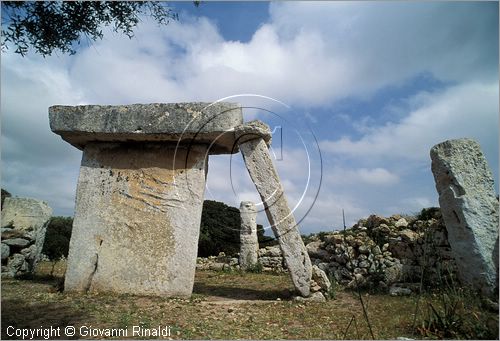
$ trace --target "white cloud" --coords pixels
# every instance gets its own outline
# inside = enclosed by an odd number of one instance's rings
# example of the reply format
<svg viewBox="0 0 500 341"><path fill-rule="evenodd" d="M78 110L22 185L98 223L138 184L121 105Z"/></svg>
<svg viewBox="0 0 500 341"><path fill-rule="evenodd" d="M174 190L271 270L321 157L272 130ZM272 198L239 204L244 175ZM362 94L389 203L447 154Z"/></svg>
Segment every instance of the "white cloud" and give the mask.
<svg viewBox="0 0 500 341"><path fill-rule="evenodd" d="M498 4L489 4L479 5L472 3L385 2L324 2L275 2L270 5L271 21L283 40L293 40L295 36L309 32L314 32L325 39L326 44L323 52L333 60L343 62L350 66L349 72L343 80L341 89L332 89L333 96L339 91L344 92L347 87L349 94L370 92L388 84L394 84L423 71L430 71L439 79L460 81L481 78L496 80L498 73L498 62L496 58L498 49Z"/></svg>
<svg viewBox="0 0 500 341"><path fill-rule="evenodd" d="M388 170L380 167L374 168L359 168L351 169L335 167L333 169L325 171L326 175L326 183L329 185L336 185L334 186L343 185L364 185L384 186L397 184L399 181L399 176Z"/></svg>
<svg viewBox="0 0 500 341"><path fill-rule="evenodd" d="M136 31L136 38L131 39L108 32L105 39L80 52L75 58L70 71L71 81L80 85L89 99L101 103L212 100L238 93L257 93L280 99L292 105L318 106L331 104L337 99L349 96L367 96L387 85L400 83L422 72L432 72L438 79L460 81L473 77L496 78L497 62L487 51L498 51L491 43L497 37L495 15L488 15L488 6L453 4L381 4L325 2L319 3L271 3L271 20L259 27L249 42L225 41L214 24L209 19L184 17L182 22L173 22L163 29L147 21Z"/></svg>
<svg viewBox="0 0 500 341"><path fill-rule="evenodd" d="M323 152L334 154L339 154L352 158L369 158L375 160L408 160L429 163L429 152L432 146L447 139L469 137L479 140L488 155L492 158L498 148L498 83L483 84L479 83L471 83L452 87L444 91L436 93L424 93L416 96L419 106L400 121L396 123L389 122L381 126L375 127L356 141L347 136L337 141L324 140L319 143Z"/></svg>

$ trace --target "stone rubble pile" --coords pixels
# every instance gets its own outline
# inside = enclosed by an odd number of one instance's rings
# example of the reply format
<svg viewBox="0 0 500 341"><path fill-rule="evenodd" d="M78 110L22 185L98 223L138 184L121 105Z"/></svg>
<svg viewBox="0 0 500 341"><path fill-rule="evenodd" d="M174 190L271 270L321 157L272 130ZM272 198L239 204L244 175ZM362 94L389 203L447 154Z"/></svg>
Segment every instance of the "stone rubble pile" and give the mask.
<svg viewBox="0 0 500 341"><path fill-rule="evenodd" d="M404 295L419 288L411 283L419 283L423 271L424 285L437 285L444 280L456 279L457 268L448 242L446 230L439 209L427 209L421 220L416 217L395 215L388 217L372 215L366 219L361 219L353 227L346 230L314 235L306 247L313 265L311 285L311 293L329 291L331 279L337 283L352 288L359 287L369 287L387 290L393 295ZM278 246L269 246L259 249L259 261L263 271L284 272L287 268ZM220 257L198 258L198 269L224 269L238 269L238 258ZM319 270L323 270L324 277Z"/></svg>
<svg viewBox="0 0 500 341"><path fill-rule="evenodd" d="M218 256L200 257L197 258L196 267L197 270L204 270L223 271L228 270L226 271L240 270L239 259L234 257L226 256L224 252L220 252Z"/></svg>
<svg viewBox="0 0 500 341"><path fill-rule="evenodd" d="M424 278L427 283L438 282L442 278L456 275L456 267L447 238L445 227L438 211L434 211L434 216L426 220L419 220L414 217L402 217L398 215L394 215L388 218L375 215L362 219L350 229L345 232L338 231L327 234L307 244L308 251L313 263L336 280L336 282L349 287L364 286L370 286L385 289L397 282L419 282L424 270Z"/></svg>
<svg viewBox="0 0 500 341"><path fill-rule="evenodd" d="M37 263L40 259L44 241L46 229L53 211L45 202L29 198L15 198L9 197L5 199L2 209L1 216L2 227L1 228L1 274L3 278L16 276L33 273Z"/></svg>

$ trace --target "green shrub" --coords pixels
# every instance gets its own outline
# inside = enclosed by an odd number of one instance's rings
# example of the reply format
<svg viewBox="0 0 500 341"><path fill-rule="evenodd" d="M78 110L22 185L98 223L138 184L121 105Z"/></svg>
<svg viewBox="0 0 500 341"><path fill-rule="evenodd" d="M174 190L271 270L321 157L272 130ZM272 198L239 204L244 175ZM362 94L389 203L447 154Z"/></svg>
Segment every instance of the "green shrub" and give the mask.
<svg viewBox="0 0 500 341"><path fill-rule="evenodd" d="M336 279L333 275L329 275L328 277L331 285L327 293L326 294L326 298L330 300L335 300L337 295L338 288L338 284Z"/></svg>
<svg viewBox="0 0 500 341"><path fill-rule="evenodd" d="M47 229L44 243L42 253L46 255L51 261L56 261L62 258L68 256L69 246L72 230L73 218L71 217L67 217L55 216L50 219Z"/></svg>
<svg viewBox="0 0 500 341"><path fill-rule="evenodd" d="M257 262L258 263L252 264L245 269L246 272L255 273L262 273L263 271L263 267L261 263Z"/></svg>
<svg viewBox="0 0 500 341"><path fill-rule="evenodd" d="M465 288L459 288L447 287L429 296L426 305L426 309L423 322L417 329L422 336L443 339L443 338L462 339L498 339L498 318L495 320L488 319L483 312L484 308L482 307L480 297L477 293Z"/></svg>
<svg viewBox="0 0 500 341"><path fill-rule="evenodd" d="M217 256L220 252L224 252L227 256L235 256L240 250L240 230L241 222L240 213L238 208L232 207L220 202L209 200L205 200L203 206L198 247L198 257ZM263 247L276 244L277 241L273 238L268 236L264 236L264 230L262 225L257 225L257 231L259 246Z"/></svg>
<svg viewBox="0 0 500 341"><path fill-rule="evenodd" d="M423 208L417 217L417 220L428 220L432 218L437 219L438 219L441 217L441 213L440 208L436 207L432 207L428 208Z"/></svg>

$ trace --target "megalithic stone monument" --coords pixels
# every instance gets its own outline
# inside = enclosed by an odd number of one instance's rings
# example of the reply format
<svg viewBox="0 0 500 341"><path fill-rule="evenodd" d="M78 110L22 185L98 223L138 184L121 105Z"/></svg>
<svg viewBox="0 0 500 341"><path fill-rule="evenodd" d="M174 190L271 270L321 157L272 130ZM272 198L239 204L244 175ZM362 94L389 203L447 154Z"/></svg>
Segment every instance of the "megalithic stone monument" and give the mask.
<svg viewBox="0 0 500 341"><path fill-rule="evenodd" d="M117 106L53 106L49 108L50 124L52 131L83 152L77 189L75 213L65 281L65 291L109 291L124 293L175 296L188 296L192 293L204 191L208 165L208 155L236 153L240 145L249 172L265 204L267 216L278 239L296 289L305 297L310 294L311 263L284 195L282 187L265 143L270 143L269 127L258 121L243 125L241 106L234 103L209 103L140 104Z"/></svg>
<svg viewBox="0 0 500 341"><path fill-rule="evenodd" d="M233 128L241 124L243 120L240 106L232 103L180 103L113 106L54 106L49 108L51 130L83 152L77 189L75 213L65 281L65 291L108 291L127 293L174 296L190 296L193 287L202 207L209 154L235 153Z"/></svg>
<svg viewBox="0 0 500 341"><path fill-rule="evenodd" d="M289 207L277 172L273 164L268 148L271 142L271 135L269 127L261 121L251 121L235 128L236 140L251 178L254 183L265 206L265 211L274 233L279 242L280 247L295 287L302 296L309 296L312 271L311 261L301 237L294 217Z"/></svg>
<svg viewBox="0 0 500 341"><path fill-rule="evenodd" d="M459 139L446 141L435 146L431 149L432 169L436 184L441 210L448 234L448 239L458 267L460 277L463 283L470 285L486 294L493 294L497 285L498 255L499 205L495 192L493 177L484 156L478 143L470 139Z"/></svg>
<svg viewBox="0 0 500 341"><path fill-rule="evenodd" d="M252 266L256 265L258 261L258 252L259 248L256 222L257 212L254 202L249 201L242 201L240 205L241 226L240 231L240 251L239 262L241 269L245 270Z"/></svg>

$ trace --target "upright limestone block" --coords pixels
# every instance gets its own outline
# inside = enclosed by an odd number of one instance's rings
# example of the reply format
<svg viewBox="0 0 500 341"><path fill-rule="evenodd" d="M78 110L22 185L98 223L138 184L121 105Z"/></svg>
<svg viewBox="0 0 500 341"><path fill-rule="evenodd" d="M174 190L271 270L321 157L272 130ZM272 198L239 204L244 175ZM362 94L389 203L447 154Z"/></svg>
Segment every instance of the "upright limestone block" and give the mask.
<svg viewBox="0 0 500 341"><path fill-rule="evenodd" d="M310 296L310 283L312 272L311 261L300 235L297 224L288 204L278 175L272 161L268 148L271 138L269 127L260 121L252 121L235 128L236 138L243 156L248 171L265 206L265 211L274 233L279 242L280 247L295 287L302 296Z"/></svg>
<svg viewBox="0 0 500 341"><path fill-rule="evenodd" d="M197 244L205 184L206 166L206 146L198 146L189 150L185 148L175 149L175 145L151 143L136 145L125 145L113 143L90 143L85 146L79 179L73 231L66 275L65 289L71 291L110 291L124 293L135 293L186 296L191 294L195 269Z"/></svg>
<svg viewBox="0 0 500 341"><path fill-rule="evenodd" d="M254 203L250 201L243 201L240 205L241 226L240 233L240 254L239 261L240 267L244 270L258 263L258 252L259 248L256 221L257 211Z"/></svg>
<svg viewBox="0 0 500 341"><path fill-rule="evenodd" d="M431 149L432 169L436 184L441 210L448 233L448 238L457 263L460 277L463 282L481 290L485 293L492 293L497 283L498 250L494 249L498 247L499 206L494 187L493 177L478 143L470 139L458 139L446 141L435 146Z"/></svg>
<svg viewBox="0 0 500 341"><path fill-rule="evenodd" d="M141 104L122 106L54 106L49 109L51 129L65 140L83 151L83 155L78 184L74 221L65 281L65 291L108 291L146 295L189 296L193 288L200 223L209 154L215 154L236 152L233 127L242 123L241 107L232 103L175 103L171 104Z"/></svg>

